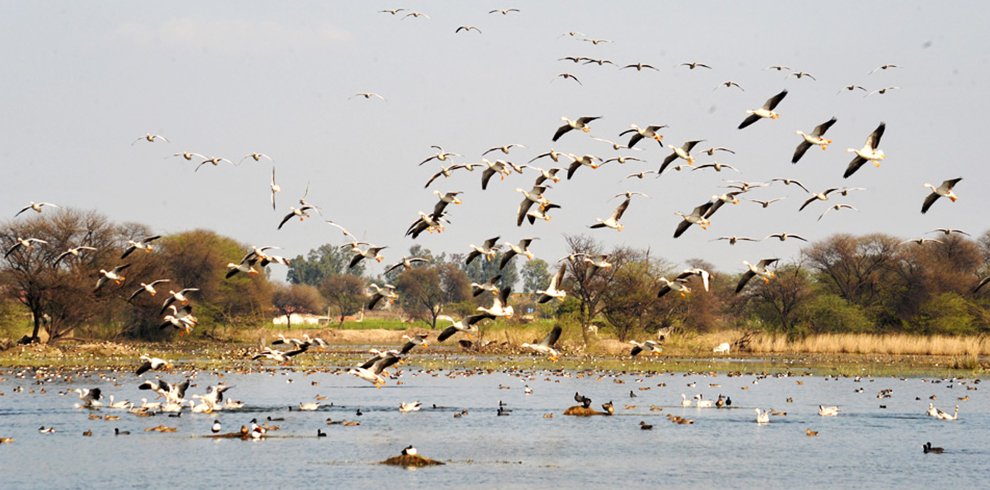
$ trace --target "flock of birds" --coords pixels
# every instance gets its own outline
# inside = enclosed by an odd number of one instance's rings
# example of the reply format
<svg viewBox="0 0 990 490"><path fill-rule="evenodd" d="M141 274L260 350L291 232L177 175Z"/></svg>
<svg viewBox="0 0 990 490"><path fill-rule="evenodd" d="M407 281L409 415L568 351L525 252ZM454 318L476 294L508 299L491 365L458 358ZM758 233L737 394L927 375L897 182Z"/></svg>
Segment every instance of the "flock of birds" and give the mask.
<svg viewBox="0 0 990 490"><path fill-rule="evenodd" d="M496 175L501 181L516 175L536 175L531 187L514 189L523 196L514 214L517 228L552 219L550 212L563 208L549 196L554 186L573 179L577 171L590 172L608 164L649 163L644 146L666 153L656 168L628 174L625 179L645 179L647 175L661 176L665 171L741 171L736 166L716 161L696 165L698 155L735 154L734 150L719 145L695 151L704 140L691 140L678 144L664 144L666 124L631 124L617 136L629 139L621 144L592 134L592 128L603 116L583 116L573 119L562 117L562 126L546 129L551 143L559 144L585 137L605 144L616 153L606 158L592 154L579 154L548 148L519 165L511 160L527 147L519 142L488 147L477 162L460 161L464 156L436 145L418 165L439 164L425 183L424 189L455 176L480 170L480 189L486 191ZM111 399L104 405L101 388L77 389L80 409L129 409L136 414L193 412L210 414L243 407L243 403L223 396L232 387L219 383L186 399L190 379L172 383L157 378L142 381L138 389L154 392L161 401L142 400L141 405ZM818 203L866 189L859 187L831 187L815 193L795 179L781 177L762 182L726 180L727 190L694 207L689 213L677 212L681 219L672 235L676 240L695 226L708 229L716 212L726 203L736 205L751 191L778 185L793 186L807 193L798 212ZM510 287L499 287L497 275L486 282L471 284L475 296L491 294L491 305L478 307L477 313L459 319L443 314L437 319L450 324L435 338L440 343L458 334L476 335L480 322L514 316ZM405 336L406 343L399 349L372 350L372 357L346 371L380 389L392 375L387 370L399 364L414 348L428 346L428 334ZM500 270L518 256L531 261L536 255L529 249L538 236L501 243L498 235L467 247L466 265L476 260L494 261L501 253ZM186 335L198 324L189 295L199 291L195 286L170 289L160 309L161 328L173 328ZM430 213L420 211L404 234L416 240L422 233L442 233L450 223L448 206L461 204L465 191L434 191L437 201ZM540 304L564 299L567 270L580 263L594 272L612 267L609 256L577 253L561 258L547 288L537 291ZM278 209L277 195L283 190L276 180L275 160L267 154L253 151L237 161L184 150L171 156L195 164L194 171L249 161L272 164L267 198L274 212ZM852 157L841 176L848 180L869 162L879 168L887 156L880 146L887 125L881 121L860 146L847 148ZM287 338L281 335L271 346L262 348L251 358L285 364L314 348L328 347L321 338ZM272 253L278 246L251 247L239 261L227 263L227 280L239 274L255 275L271 264L290 266L290 260ZM399 296L395 286L386 281L397 273L430 261L424 257L403 257L385 268L386 283L369 285L367 308L393 304ZM348 269L368 260L383 263L387 246L362 241L335 220L322 220L348 239L342 246L353 254ZM790 91L782 90L757 107L746 111L737 128L742 131L758 123L776 124ZM833 116L807 133L799 130L791 162L797 165L813 146L825 151L833 141L825 137L838 120ZM683 296L692 292L688 282L696 278L707 292L711 275L705 269L691 268L671 278L662 278L658 298L674 291ZM608 216L589 219L588 229L622 231L622 219L634 199L649 198L636 190L614 195L623 200ZM277 230L323 213L320 207L307 201L308 189L278 220ZM746 268L734 291L739 294L754 276L768 282L775 276L772 268L779 258L764 258L754 263L744 262ZM954 189L962 178L949 178L938 185L924 184L929 191L920 211L925 214L941 198L957 201ZM563 331L555 325L542 340L521 346L556 361L561 354L556 345ZM94 292L112 284L122 287L129 264L123 262L98 271ZM569 55L559 60L586 65L614 65L620 69L657 70L656 66L641 62L620 66L611 60ZM153 253L160 235L130 239L120 256L122 261L135 252ZM692 400L682 393L683 407L722 408L732 404L727 396L711 400L698 393ZM44 239L18 236L5 252L4 258L49 244ZM173 362L143 355L136 375L172 370ZM143 295L157 296L157 286L170 283L169 279L146 278L128 297L129 302ZM59 254L52 267L96 249L83 242ZM663 352L660 341L633 341L631 355ZM425 13L403 9L388 9L381 12L404 19L430 18ZM14 216L60 207L50 202L31 202ZM811 74L775 64L768 69L789 73L789 78L817 80ZM847 85L839 93L860 91L881 96L899 87L892 86L870 91L859 85ZM171 142L160 134L147 133L131 142L158 145ZM959 407L951 415L931 405L927 414L940 420L956 420ZM858 209L845 202L832 204L819 214L819 221L831 212ZM598 46L612 41L570 32L565 35ZM765 239L808 241L800 235L783 232L766 235ZM262 438L266 430L253 419L246 433L252 438ZM774 411L755 408L757 424L769 423ZM785 198L748 199L765 209ZM458 25L456 34L483 33L476 25ZM750 237L724 236L717 238L733 245L741 241L761 241ZM399 405L402 412L418 412L423 406L418 401ZM681 64L689 70L712 69L709 64L693 61ZM820 416L838 416L838 406L819 406ZM386 100L381 94L361 91L352 97ZM495 15L520 15L519 8L490 10ZM728 79L715 88L745 89L737 82ZM870 73L884 72L898 68L893 64L882 64ZM592 400L575 393L575 400L588 409ZM560 73L557 78L582 83L573 73ZM561 166L539 168L533 163L545 159ZM303 403L298 410L318 410L320 403ZM926 444L923 452L941 453L943 449ZM497 415L507 415L512 412L500 404ZM672 421L680 425L692 422L680 416ZM978 283L975 291L990 282L989 276ZM966 232L941 227L943 234ZM212 427L214 434L222 431L219 421ZM918 239L908 241L920 244L936 240ZM644 421L639 426L646 431L653 427ZM411 445L402 454L417 454Z"/></svg>

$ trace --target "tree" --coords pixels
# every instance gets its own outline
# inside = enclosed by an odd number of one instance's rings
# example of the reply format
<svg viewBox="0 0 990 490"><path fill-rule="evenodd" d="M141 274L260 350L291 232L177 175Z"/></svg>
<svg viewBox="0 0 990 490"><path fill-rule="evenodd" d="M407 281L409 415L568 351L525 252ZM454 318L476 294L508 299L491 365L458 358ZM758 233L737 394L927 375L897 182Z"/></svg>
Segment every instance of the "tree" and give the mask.
<svg viewBox="0 0 990 490"><path fill-rule="evenodd" d="M792 336L796 335L796 329L801 309L812 296L811 283L807 273L800 262L786 265L776 269L774 278L767 281L762 280L758 277L751 280L754 284L746 290L746 299L755 303L757 312Z"/></svg>
<svg viewBox="0 0 990 490"><path fill-rule="evenodd" d="M327 302L329 309L335 309L339 318L338 326L342 325L347 315L351 315L361 311L366 301L365 287L364 280L357 276L350 274L340 274L326 277L320 285L320 291Z"/></svg>
<svg viewBox="0 0 990 490"><path fill-rule="evenodd" d="M296 284L307 284L319 287L328 276L346 274L363 275L366 266L363 261L349 270L348 265L354 254L349 249L331 244L325 244L309 251L305 258L301 255L292 260L287 275L287 281Z"/></svg>
<svg viewBox="0 0 990 490"><path fill-rule="evenodd" d="M435 329L437 316L439 316L445 305L464 301L470 297L470 281L465 273L453 264L441 264L432 266L408 269L399 275L396 286L400 302L406 313L429 324Z"/></svg>
<svg viewBox="0 0 990 490"><path fill-rule="evenodd" d="M605 291L602 301L604 305L602 312L605 317L614 328L620 341L625 342L631 334L645 331L647 326L656 321L661 302L657 295L659 288L658 275L648 260L642 259L625 263L614 275L610 287Z"/></svg>
<svg viewBox="0 0 990 490"><path fill-rule="evenodd" d="M291 330L291 318L292 314L301 313L315 313L323 309L324 300L317 288L307 284L283 284L275 287L272 299L273 305L280 314L286 316L287 321L286 328Z"/></svg>
<svg viewBox="0 0 990 490"><path fill-rule="evenodd" d="M523 281L523 291L532 293L536 291L545 289L549 284L551 277L547 261L536 258L525 263L521 269L521 274Z"/></svg>
<svg viewBox="0 0 990 490"><path fill-rule="evenodd" d="M881 234L873 234L857 237L840 233L802 250L811 268L819 272L833 291L846 300L866 307L874 305L879 301L882 286L892 273L898 256L897 252L899 242L897 238Z"/></svg>
<svg viewBox="0 0 990 490"><path fill-rule="evenodd" d="M48 243L35 242L30 248L22 246L3 257L2 282L6 287L2 288L11 298L27 307L33 318L33 329L29 340L37 343L41 327L45 328L51 342L65 335L105 310L93 294L97 271L116 261L115 251L121 239L121 230L100 214L69 209L61 209L9 222L0 229L0 244L5 254L13 248L17 238L33 238L43 240ZM81 245L93 246L96 250L65 258L55 267L55 259L66 250Z"/></svg>
<svg viewBox="0 0 990 490"><path fill-rule="evenodd" d="M623 249L615 249L608 256L608 260L613 266L606 268L596 267L583 260L588 257L602 255L603 246L587 235L570 235L565 237L569 249L568 268L569 273L567 277L565 289L578 299L578 315L582 328L583 342L587 345L590 333L589 328L593 319L601 313L603 307L602 300L610 285L615 274L619 270L629 257L630 251ZM576 258L574 254L585 254Z"/></svg>

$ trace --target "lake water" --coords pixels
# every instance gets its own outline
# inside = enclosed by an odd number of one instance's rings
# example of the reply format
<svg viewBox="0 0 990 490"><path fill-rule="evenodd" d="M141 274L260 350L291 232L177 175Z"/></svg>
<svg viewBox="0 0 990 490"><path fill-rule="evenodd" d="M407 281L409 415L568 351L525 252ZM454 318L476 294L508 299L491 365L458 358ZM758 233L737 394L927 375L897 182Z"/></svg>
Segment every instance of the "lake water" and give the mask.
<svg viewBox="0 0 990 490"><path fill-rule="evenodd" d="M223 375L228 397L246 402L245 410L214 415L184 413L181 418L133 416L124 411L76 409L77 395L59 395L67 389L97 386L121 399L155 398L151 392L136 390L140 380L131 373L93 372L45 383L46 394L39 394L32 370L0 370L0 437L15 437L15 443L0 445L0 471L3 489L120 487L177 488L277 488L366 488L370 485L394 488L536 488L567 487L630 488L683 487L854 488L986 488L990 477L990 408L986 395L990 385L946 380L936 384L920 378L828 379L818 376L769 378L690 375L587 375L541 371L460 376L461 371L423 372L408 366L399 379L380 390L348 374L291 372ZM214 418L220 418L226 432L267 416L284 418L266 440L207 439ZM375 464L411 445L447 465L410 470ZM616 405L616 417L562 417L576 390L594 399L594 408L611 399ZM681 393L715 399L720 393L732 397L732 409L681 408ZM948 411L960 404L959 420L941 421L925 416L931 394L937 407ZM187 395L202 393L219 379L215 373L199 373ZM329 397L316 412L287 411L287 406L310 401L318 394ZM754 406L787 411L762 427L756 424ZM421 412L399 413L399 402L422 401ZM819 417L818 404L840 406L838 417ZM946 449L945 455L923 454L921 446L926 440ZM361 421L359 427L326 426L326 418ZM693 425L674 425L663 417L669 413L696 420ZM89 420L90 413L121 415L118 421ZM144 432L159 423L179 429L174 433ZM495 416L499 400L513 410L510 416ZM181 381L181 372L159 374L166 381ZM892 398L876 399L881 389L893 389ZM37 432L42 425L56 427L54 435ZM651 432L638 429L641 420L655 425ZM132 432L130 436L114 436L114 427ZM818 437L805 436L806 427L820 432ZM464 417L452 417L461 408L469 411ZM663 406L660 412L649 411L650 404ZM533 388L532 395L524 395L524 384ZM329 436L316 438L318 428Z"/></svg>

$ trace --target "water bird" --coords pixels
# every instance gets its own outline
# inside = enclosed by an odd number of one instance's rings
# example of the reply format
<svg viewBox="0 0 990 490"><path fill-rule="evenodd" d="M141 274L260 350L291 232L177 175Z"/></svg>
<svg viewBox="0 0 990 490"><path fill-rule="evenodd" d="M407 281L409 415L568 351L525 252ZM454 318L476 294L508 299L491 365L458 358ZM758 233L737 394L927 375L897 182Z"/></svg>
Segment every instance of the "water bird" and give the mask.
<svg viewBox="0 0 990 490"><path fill-rule="evenodd" d="M940 447L933 447L930 442L926 442L923 446L923 453L926 454L930 453L937 454L941 454L944 452L944 448Z"/></svg>
<svg viewBox="0 0 990 490"><path fill-rule="evenodd" d="M926 198L921 209L922 214L925 214L934 203L941 197L945 197L954 203L958 198L953 191L954 186L963 179L961 177L943 181L938 187L925 182L924 186L932 191Z"/></svg>
<svg viewBox="0 0 990 490"><path fill-rule="evenodd" d="M591 398L578 394L580 393L575 391L574 400L579 403L585 408L589 408L592 402Z"/></svg>
<svg viewBox="0 0 990 490"><path fill-rule="evenodd" d="M211 428L211 432L215 434L220 433L222 429L222 426L220 421L219 420L215 420L212 425Z"/></svg>
<svg viewBox="0 0 990 490"><path fill-rule="evenodd" d="M763 410L759 408L755 408L756 414L756 424L768 424L770 421L770 410Z"/></svg>
<svg viewBox="0 0 990 490"><path fill-rule="evenodd" d="M827 406L819 405L819 409L818 412L820 416L837 416L839 412L839 408L836 406Z"/></svg>
<svg viewBox="0 0 990 490"><path fill-rule="evenodd" d="M764 105L758 109L745 111L749 115L737 128L741 130L764 118L775 119L779 119L779 114L773 111L776 107L786 96L788 92L787 90L783 90L766 101Z"/></svg>
<svg viewBox="0 0 990 490"><path fill-rule="evenodd" d="M641 430L652 430L654 425L648 424L644 421L640 421L639 425Z"/></svg>
<svg viewBox="0 0 990 490"><path fill-rule="evenodd" d="M823 136L837 120L834 116L831 119L815 127L810 134L805 133L799 130L795 132L804 139L797 147L792 157L792 163L796 164L803 156L810 147L814 146L818 146L824 151L832 141Z"/></svg>
<svg viewBox="0 0 990 490"><path fill-rule="evenodd" d="M560 118L566 123L558 128L551 141L557 141L562 136L572 130L580 130L586 133L590 132L590 128L589 123L597 119L601 119L601 116L584 116L572 121L565 117Z"/></svg>
<svg viewBox="0 0 990 490"><path fill-rule="evenodd" d="M163 136L158 134L146 133L145 135L134 140L131 144L131 147L138 142L143 140L148 142L153 143L160 139L165 142L169 142L169 140Z"/></svg>
<svg viewBox="0 0 990 490"><path fill-rule="evenodd" d="M40 214L45 206L50 207L57 208L61 207L53 203L47 202L35 202L31 201L28 205L24 207L13 216L16 217L25 212L31 210L35 212Z"/></svg>
<svg viewBox="0 0 990 490"><path fill-rule="evenodd" d="M875 166L879 168L881 162L886 156L884 152L878 148L882 137L885 131L885 123L881 122L877 128L869 135L863 147L859 149L849 148L846 150L856 155L848 165L843 177L848 178L867 162L872 162Z"/></svg>
<svg viewBox="0 0 990 490"><path fill-rule="evenodd" d="M817 435L820 433L809 428L806 428L805 431L806 436L811 437L819 436Z"/></svg>
<svg viewBox="0 0 990 490"><path fill-rule="evenodd" d="M114 435L116 436L129 435L131 434L130 431L122 431L118 428L115 428L114 431Z"/></svg>
<svg viewBox="0 0 990 490"><path fill-rule="evenodd" d="M538 344L524 343L520 346L542 354L548 355L552 362L556 362L561 354L553 347L559 339L562 332L562 327L559 325L555 325L547 335Z"/></svg>
<svg viewBox="0 0 990 490"><path fill-rule="evenodd" d="M399 411L403 413L413 412L421 410L422 406L421 402L417 401L412 402L401 402L399 406Z"/></svg>
<svg viewBox="0 0 990 490"><path fill-rule="evenodd" d="M562 289L567 263L562 263L556 274L551 277L550 283L545 290L538 290L535 292L539 295L538 304L544 304L554 299L563 300L566 296L566 291Z"/></svg>

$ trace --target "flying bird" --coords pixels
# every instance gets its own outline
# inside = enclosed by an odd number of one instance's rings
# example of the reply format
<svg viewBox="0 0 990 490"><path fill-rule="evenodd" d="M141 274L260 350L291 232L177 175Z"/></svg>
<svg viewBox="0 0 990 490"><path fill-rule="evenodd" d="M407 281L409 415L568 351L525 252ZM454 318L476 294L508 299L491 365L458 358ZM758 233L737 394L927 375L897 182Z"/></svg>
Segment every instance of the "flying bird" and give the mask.
<svg viewBox="0 0 990 490"><path fill-rule="evenodd" d="M804 139L796 148L792 158L792 163L796 164L810 147L814 145L820 146L823 151L827 149L832 140L824 138L824 135L837 120L834 116L831 119L815 127L810 135L799 130L795 132Z"/></svg>
<svg viewBox="0 0 990 490"><path fill-rule="evenodd" d="M503 269L514 256L518 255L526 256L527 260L531 260L534 258L534 254L528 250L529 245L538 238L523 238L516 244L509 242L505 244L509 250L504 253L499 264L499 270Z"/></svg>
<svg viewBox="0 0 990 490"><path fill-rule="evenodd" d="M166 142L169 142L169 140L163 136L158 134L146 133L146 135L138 138L131 143L132 146L138 142L143 140L148 142L153 143L159 139Z"/></svg>
<svg viewBox="0 0 990 490"><path fill-rule="evenodd" d="M308 205L302 205L299 209L290 206L290 212L283 217L277 228L279 230L290 220L295 217L298 217L300 222L305 221L306 218L311 217L308 213L309 210L316 209L314 206Z"/></svg>
<svg viewBox="0 0 990 490"><path fill-rule="evenodd" d="M741 130L764 118L777 119L779 118L779 114L773 111L776 107L786 96L788 92L787 90L783 90L766 101L764 105L758 109L745 111L749 115L737 128Z"/></svg>
<svg viewBox="0 0 990 490"><path fill-rule="evenodd" d="M881 162L886 156L884 152L878 148L885 129L885 123L881 122L877 128L868 136L864 145L861 149L848 148L847 152L855 153L855 156L848 166L843 176L847 178L853 174L868 161L872 162L875 166L879 167Z"/></svg>
<svg viewBox="0 0 990 490"><path fill-rule="evenodd" d="M954 203L958 198L953 191L954 186L963 179L961 177L944 181L937 187L929 183L925 183L924 186L932 191L926 198L921 209L921 213L925 214L934 203L941 197L946 197Z"/></svg>
<svg viewBox="0 0 990 490"><path fill-rule="evenodd" d="M140 250L150 254L154 249L153 242L161 238L160 234L152 236L146 237L136 241L132 240L128 240L128 246L123 253L120 258L123 259L127 257L135 251Z"/></svg>
<svg viewBox="0 0 990 490"><path fill-rule="evenodd" d="M895 86L891 86L887 87L872 91L868 93L865 97L875 94L883 95L890 91L896 90L900 88L901 87Z"/></svg>
<svg viewBox="0 0 990 490"><path fill-rule="evenodd" d="M471 244L469 246L472 250L466 258L466 264L470 264L474 260L480 256L484 256L486 260L490 261L494 259L499 249L497 242L500 237L496 235L496 237L491 238L484 241L481 247Z"/></svg>
<svg viewBox="0 0 990 490"><path fill-rule="evenodd" d="M523 343L521 347L530 349L541 354L548 355L551 361L555 362L559 359L560 353L554 347L554 346L561 336L562 328L560 325L555 325L547 335L540 342L535 344L527 343Z"/></svg>
<svg viewBox="0 0 990 490"><path fill-rule="evenodd" d="M515 8L504 8L500 9L496 9L489 11L489 15L490 14L498 13L503 15L504 16L510 14L508 13L516 12L520 12L520 10Z"/></svg>
<svg viewBox="0 0 990 490"><path fill-rule="evenodd" d="M119 285L125 280L125 276L120 273L129 267L130 267L130 264L123 264L125 265L118 266L108 271L102 268L99 272L100 276L96 285L94 292L99 290L107 281L112 281Z"/></svg>
<svg viewBox="0 0 990 490"><path fill-rule="evenodd" d="M585 116L573 121L565 117L560 118L566 123L557 130L552 139L552 141L557 141L562 136L568 132L575 129L580 130L586 133L590 132L590 128L589 123L597 119L601 118L601 116Z"/></svg>
<svg viewBox="0 0 990 490"><path fill-rule="evenodd" d="M703 229L707 229L710 224L710 220L705 217L705 216L713 205L713 202L707 202L697 207L689 214L677 212L674 213L680 216L682 220L677 227L673 236L675 238L680 237L691 225L696 224Z"/></svg>
<svg viewBox="0 0 990 490"><path fill-rule="evenodd" d="M774 277L774 273L767 268L779 260L778 258L771 258L769 259L763 259L754 265L746 261L742 261L747 267L747 271L744 273L736 287L735 292L737 294L742 291L746 284L755 276L760 276L764 281L768 283L770 279Z"/></svg>
<svg viewBox="0 0 990 490"><path fill-rule="evenodd" d="M695 62L686 62L679 65L680 66L686 66L691 70L693 70L697 68L703 68L710 69L712 68L708 65L703 63Z"/></svg>
<svg viewBox="0 0 990 490"><path fill-rule="evenodd" d="M672 151L663 161L659 169L658 174L660 174L675 160L679 158L685 160L688 165L693 165L695 159L690 153L691 151L696 145L705 140L695 140L686 142L680 147L676 147L673 145L666 145Z"/></svg>
<svg viewBox="0 0 990 490"><path fill-rule="evenodd" d="M40 214L45 206L56 208L59 208L59 206L55 204L46 202L34 202L30 202L30 203L13 216L16 217L25 212L29 210L35 211L35 212Z"/></svg>
<svg viewBox="0 0 990 490"><path fill-rule="evenodd" d="M260 162L262 158L263 159L267 159L268 161L273 162L273 159L268 155L263 153L257 152L253 152L244 156L238 163L243 162L242 161L250 158L256 162Z"/></svg>
<svg viewBox="0 0 990 490"><path fill-rule="evenodd" d="M653 139L663 146L662 142L663 136L656 131L668 127L665 125L651 125L641 128L635 124L631 124L630 129L623 131L618 135L621 136L631 133L633 133L627 145L628 148L632 148L640 141L645 138L649 138Z"/></svg>
<svg viewBox="0 0 990 490"><path fill-rule="evenodd" d="M735 87L742 91L746 91L736 82L731 80L727 80L722 82L717 86L713 90L713 91L718 89L719 88L723 87L728 88Z"/></svg>
<svg viewBox="0 0 990 490"><path fill-rule="evenodd" d="M820 221L828 212L833 210L838 211L845 209L850 209L858 212L858 209L848 204L840 203L832 206L828 208L819 216L818 221Z"/></svg>
<svg viewBox="0 0 990 490"><path fill-rule="evenodd" d="M35 238L21 238L19 237L15 239L16 241L12 247L8 249L4 255L4 258L6 258L10 255L17 250L22 248L26 250L32 248L34 244L48 244L48 242L44 240Z"/></svg>
<svg viewBox="0 0 990 490"><path fill-rule="evenodd" d="M369 101L371 98L377 98L383 101L387 100L381 95L377 93L373 92L360 92L353 95L348 99L356 97L361 97Z"/></svg>
<svg viewBox="0 0 990 490"><path fill-rule="evenodd" d="M64 259L70 256L78 257L82 251L94 251L98 249L88 246L79 246L77 247L70 248L58 256L53 263L53 267L57 267L58 264Z"/></svg>
<svg viewBox="0 0 990 490"><path fill-rule="evenodd" d="M652 65L641 63L643 62L638 62L635 64L631 64L621 67L620 69L634 68L638 71L642 71L644 69L651 69L655 71L660 71Z"/></svg>
<svg viewBox="0 0 990 490"><path fill-rule="evenodd" d="M625 195L626 199L614 210L610 217L604 220L598 218L596 224L590 226L591 229L606 228L613 229L620 232L624 229L624 225L619 221L629 205L633 195L640 195L646 197L646 195L638 192L628 192L614 196L617 197Z"/></svg>
<svg viewBox="0 0 990 490"><path fill-rule="evenodd" d="M515 147L520 148L526 148L526 145L512 143L507 145L499 146L494 147L490 148L483 153L482 156L486 156L487 154L495 151L499 151L504 154L508 155L511 149Z"/></svg>
<svg viewBox="0 0 990 490"><path fill-rule="evenodd" d="M561 289L566 271L566 263L562 263L556 274L551 279L549 284L545 290L537 290L536 293L540 295L538 302L540 304L544 304L554 299L563 300L566 296L566 291Z"/></svg>
<svg viewBox="0 0 990 490"><path fill-rule="evenodd" d="M562 78L566 80L569 79L573 80L583 86L583 84L576 76L572 74L567 72L564 72L559 74L553 79Z"/></svg>

